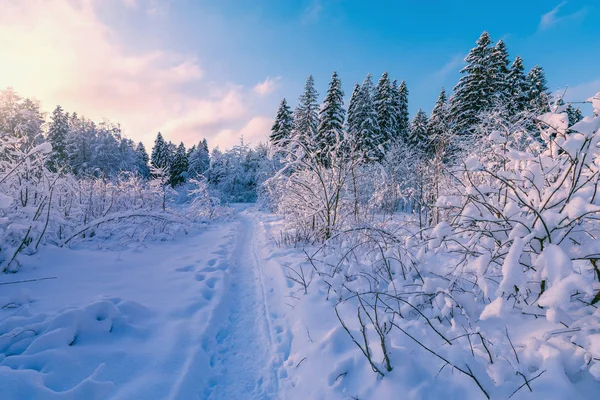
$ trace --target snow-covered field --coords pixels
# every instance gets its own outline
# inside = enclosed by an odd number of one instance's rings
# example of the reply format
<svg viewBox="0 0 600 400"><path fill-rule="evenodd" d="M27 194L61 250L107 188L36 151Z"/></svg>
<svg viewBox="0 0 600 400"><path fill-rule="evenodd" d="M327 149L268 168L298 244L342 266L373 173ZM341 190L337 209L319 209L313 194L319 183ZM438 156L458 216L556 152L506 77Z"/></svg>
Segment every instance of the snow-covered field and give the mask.
<svg viewBox="0 0 600 400"><path fill-rule="evenodd" d="M89 249L67 250L49 246L27 260L19 274L0 276L0 399L113 399L275 398L278 390L278 366L287 356L287 348L278 345L283 330L277 314L268 310L274 298L264 290L260 264L256 257L255 219L252 214L241 212L235 221L216 224L197 234L179 237L173 242L150 243L146 248L118 252ZM13 284L9 282L50 278Z"/></svg>
<svg viewBox="0 0 600 400"><path fill-rule="evenodd" d="M367 360L339 322L334 308L340 301L334 292L329 293L321 283L312 283L306 295L301 286L288 278L291 269L307 263L302 248L275 245L282 222L280 217L252 210L241 204L231 221L217 222L196 233L181 235L169 242L155 242L133 250L111 251L94 249L88 244L78 249L63 249L49 246L27 258L18 274L0 276L0 399L364 399L377 398L438 399L476 399L484 397L471 379L444 364L406 338L392 337L390 352L394 368L382 378L372 371ZM584 399L594 399L598 383L585 377L579 382L568 381L558 367L531 384L534 390L521 390L512 398L531 399L562 399L568 393ZM507 321L516 348L537 334L514 321ZM508 364L499 359L494 366L498 379L505 374ZM493 398L505 398L512 390L491 392ZM338 307L344 318L352 319L352 310ZM491 382L485 381L486 388L490 390ZM500 333L504 325L496 324Z"/></svg>

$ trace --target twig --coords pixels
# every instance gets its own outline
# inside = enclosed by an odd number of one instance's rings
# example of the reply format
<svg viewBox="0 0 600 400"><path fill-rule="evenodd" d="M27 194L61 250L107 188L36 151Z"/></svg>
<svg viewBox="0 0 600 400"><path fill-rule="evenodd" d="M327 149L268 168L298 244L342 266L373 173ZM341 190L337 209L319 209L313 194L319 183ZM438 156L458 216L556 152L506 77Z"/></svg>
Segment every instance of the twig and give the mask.
<svg viewBox="0 0 600 400"><path fill-rule="evenodd" d="M527 385L531 392L532 390L529 384L531 382L543 374L547 370L543 370L537 375L531 379L529 380L526 379L524 375L523 376L525 380L525 383L524 383L515 390L509 397L510 398L515 394L522 388Z"/></svg>
<svg viewBox="0 0 600 400"><path fill-rule="evenodd" d="M45 278L41 278L25 280L9 282L1 282L0 285L4 285L13 284L30 282L46 280L55 279L57 279L57 277L43 277Z"/></svg>

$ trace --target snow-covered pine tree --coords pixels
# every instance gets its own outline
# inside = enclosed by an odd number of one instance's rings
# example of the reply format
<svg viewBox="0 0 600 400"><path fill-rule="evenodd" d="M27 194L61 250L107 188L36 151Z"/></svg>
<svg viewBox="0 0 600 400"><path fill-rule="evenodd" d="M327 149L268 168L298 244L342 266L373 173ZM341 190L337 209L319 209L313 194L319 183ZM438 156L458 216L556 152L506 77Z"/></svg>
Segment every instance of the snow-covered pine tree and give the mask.
<svg viewBox="0 0 600 400"><path fill-rule="evenodd" d="M92 158L93 173L97 176L113 176L118 173L121 165L119 157L119 144L121 137L119 126L106 121L99 124L96 130L96 137L94 141L93 150L91 154Z"/></svg>
<svg viewBox="0 0 600 400"><path fill-rule="evenodd" d="M491 77L491 57L492 49L489 47L491 42L488 33L484 31L476 42L476 47L472 48L465 59L467 65L459 72L463 75L454 89L454 94L451 99L450 104L450 114L456 134L462 135L471 133L471 130L478 121L478 115L480 112L490 108L492 104L492 88L490 87Z"/></svg>
<svg viewBox="0 0 600 400"><path fill-rule="evenodd" d="M548 89L544 71L542 67L536 65L531 69L527 75L527 79L529 86L528 95L529 109L535 113L540 115L549 111L549 100L550 96Z"/></svg>
<svg viewBox="0 0 600 400"><path fill-rule="evenodd" d="M332 152L341 150L335 147L344 140L344 125L346 113L343 100L344 94L341 85L341 81L338 76L337 72L333 72L331 80L319 114L319 123L316 144L320 162L325 166L330 165L330 156Z"/></svg>
<svg viewBox="0 0 600 400"><path fill-rule="evenodd" d="M506 46L502 40L499 40L491 51L491 64L490 62L491 73L490 80L491 90L494 95L493 101L497 104L505 106L510 98L510 91L508 85L509 63L509 57Z"/></svg>
<svg viewBox="0 0 600 400"><path fill-rule="evenodd" d="M47 139L52 146L52 152L48 164L49 169L56 171L67 165L67 137L69 133L69 123L68 118L59 104L54 110L52 114L52 119L48 129Z"/></svg>
<svg viewBox="0 0 600 400"><path fill-rule="evenodd" d="M156 168L162 169L167 173L170 165L170 152L168 144L165 141L161 133L159 132L155 140L151 155L151 165Z"/></svg>
<svg viewBox="0 0 600 400"><path fill-rule="evenodd" d="M449 114L446 93L444 88L442 88L429 119L427 128L431 144L431 151L437 151L444 152L446 147L449 143L450 135Z"/></svg>
<svg viewBox="0 0 600 400"><path fill-rule="evenodd" d="M565 111L566 112L568 116L569 126L571 126L575 124L583 119L583 116L581 110L577 107L578 108L573 107L571 103L569 103L566 108Z"/></svg>
<svg viewBox="0 0 600 400"><path fill-rule="evenodd" d="M175 152L173 156L172 162L170 168L170 183L172 187L175 187L186 182L187 177L188 167L188 159L186 150L182 141L177 147Z"/></svg>
<svg viewBox="0 0 600 400"><path fill-rule="evenodd" d="M394 92L395 99L394 103L396 107L397 125L394 142L407 143L410 131L410 123L408 107L408 98L409 92L405 81L403 80L399 86L397 92Z"/></svg>
<svg viewBox="0 0 600 400"><path fill-rule="evenodd" d="M205 173L208 169L210 165L210 157L207 142L204 138L194 149L189 155L188 176L195 179L199 176Z"/></svg>
<svg viewBox="0 0 600 400"><path fill-rule="evenodd" d="M373 90L373 84L369 73L361 86L358 96L356 107L356 120L355 122L357 130L354 136L357 142L357 151L364 157L365 161L375 161L380 160L383 155L383 148L382 146L384 141L379 128L379 124L377 120L377 112L372 98Z"/></svg>
<svg viewBox="0 0 600 400"><path fill-rule="evenodd" d="M357 148L358 140L358 132L359 128L357 123L358 119L358 106L361 88L359 84L355 83L349 102L345 127L345 136L344 143L342 147L342 151L347 158L350 154L358 150Z"/></svg>
<svg viewBox="0 0 600 400"><path fill-rule="evenodd" d="M68 161L73 172L78 175L83 175L90 169L93 156L92 151L96 141L96 126L93 122L79 116L74 112L69 119L69 134L67 137L67 151Z"/></svg>
<svg viewBox="0 0 600 400"><path fill-rule="evenodd" d="M188 161L189 159L191 154L197 149L197 145L195 144L193 145L191 146L193 147L188 148L187 151Z"/></svg>
<svg viewBox="0 0 600 400"><path fill-rule="evenodd" d="M420 108L415 115L412 121L411 126L411 130L409 140L409 144L414 148L428 154L430 153L431 147L430 138L428 128L428 118L426 113Z"/></svg>
<svg viewBox="0 0 600 400"><path fill-rule="evenodd" d="M319 124L318 111L319 113L318 94L314 85L314 79L312 75L307 78L303 94L299 98L299 102L294 114L294 129L292 135L293 139L298 141L310 151L314 150L312 145L317 136L317 132Z"/></svg>
<svg viewBox="0 0 600 400"><path fill-rule="evenodd" d="M136 170L139 175L145 179L150 178L149 157L144 145L142 142L139 142L135 149L135 157L136 155L135 164Z"/></svg>
<svg viewBox="0 0 600 400"><path fill-rule="evenodd" d="M293 114L285 98L280 103L274 123L271 129L271 133L269 138L272 145L275 146L279 146L282 141L292 138L291 137L294 126Z"/></svg>
<svg viewBox="0 0 600 400"><path fill-rule="evenodd" d="M398 110L400 106L399 92L398 83L396 79L394 79L391 84L391 101L393 112L393 116L392 120L393 124L391 131L392 132L391 136L389 140L388 146L392 146L396 141L399 128L399 117Z"/></svg>
<svg viewBox="0 0 600 400"><path fill-rule="evenodd" d="M397 115L394 107L398 100L394 98L392 86L387 72L384 72L378 82L374 98L374 105L377 112L377 117L382 140L381 146L386 150L396 135L397 121Z"/></svg>
<svg viewBox="0 0 600 400"><path fill-rule="evenodd" d="M511 66L507 77L507 81L509 93L509 100L506 105L509 113L509 115L515 115L520 112L524 111L527 107L529 86L524 71L523 62L520 56L517 55L514 60Z"/></svg>

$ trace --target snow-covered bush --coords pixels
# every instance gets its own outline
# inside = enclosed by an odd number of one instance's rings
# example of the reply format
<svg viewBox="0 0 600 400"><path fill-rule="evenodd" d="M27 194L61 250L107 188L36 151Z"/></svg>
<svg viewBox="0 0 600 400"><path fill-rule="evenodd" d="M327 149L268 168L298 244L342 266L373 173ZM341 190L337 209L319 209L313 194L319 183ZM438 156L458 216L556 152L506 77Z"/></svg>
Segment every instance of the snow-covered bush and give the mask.
<svg viewBox="0 0 600 400"><path fill-rule="evenodd" d="M198 181L197 187L191 190L191 206L178 208L170 207L169 198L174 195L167 182L167 177L158 170L154 170L154 178L148 181L136 174L124 172L113 179L87 177L80 178L61 170L52 173L46 166L52 147L46 142L35 146L29 141L5 137L0 140L0 270L15 272L19 267L18 254L33 254L41 244L48 243L61 246L82 240L110 240L118 245L141 241L149 237L163 239L192 222L202 222L228 213L227 209L219 206L217 202L209 198L206 183Z"/></svg>
<svg viewBox="0 0 600 400"><path fill-rule="evenodd" d="M357 227L338 233L308 257L308 264L291 268L290 275L303 292L326 297L335 307L340 323L377 375L386 376L409 354L422 354L427 359L419 364L432 380L444 371L459 371L486 398L521 397L530 392L537 397L549 393L573 394L597 386L600 376L600 314L597 309L600 298L600 260L598 183L600 179L600 117L587 117L571 126L562 108L538 117L540 144L536 145L519 124L500 124L489 114L487 135L460 167L448 172L454 186L437 200L442 220L433 228L420 231L392 221L383 226Z"/></svg>
<svg viewBox="0 0 600 400"><path fill-rule="evenodd" d="M357 194L358 190L359 159L351 154L344 154L341 149L345 143L339 137L327 156L327 163L323 162L323 154L313 151L315 144L305 140L293 139L283 141L282 145L271 149L272 157L275 152L282 155L282 167L275 176L265 182L269 195L277 207L276 211L285 217L288 222L288 230L301 241L320 241L330 238L345 222L357 219L359 211Z"/></svg>

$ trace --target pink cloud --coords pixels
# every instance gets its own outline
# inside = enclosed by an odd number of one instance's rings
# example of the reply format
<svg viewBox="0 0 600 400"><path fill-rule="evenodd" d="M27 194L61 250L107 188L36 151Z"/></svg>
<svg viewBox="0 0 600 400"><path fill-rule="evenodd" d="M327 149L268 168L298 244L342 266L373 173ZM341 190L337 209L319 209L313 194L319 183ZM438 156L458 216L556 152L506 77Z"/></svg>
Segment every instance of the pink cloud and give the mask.
<svg viewBox="0 0 600 400"><path fill-rule="evenodd" d="M241 130L253 117L247 105L246 98L252 91L236 85L224 85L218 90L210 88L195 94L188 88L197 85L211 86L204 80L204 73L197 56L160 49L132 54L121 45L119 35L99 19L95 7L96 0L22 0L4 4L0 18L0 46L3 60L0 64L0 87L12 86L21 95L39 99L44 109L50 110L60 103L67 111L75 111L95 120L109 119L121 123L127 136L150 145L159 129L173 141L183 141L190 145L198 141L198 136L213 139L212 145L227 147L236 142ZM112 6L138 8L138 1L122 0ZM225 128L231 131L230 137L222 134Z"/></svg>

